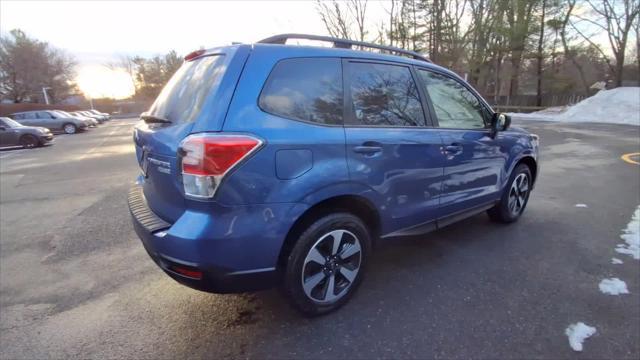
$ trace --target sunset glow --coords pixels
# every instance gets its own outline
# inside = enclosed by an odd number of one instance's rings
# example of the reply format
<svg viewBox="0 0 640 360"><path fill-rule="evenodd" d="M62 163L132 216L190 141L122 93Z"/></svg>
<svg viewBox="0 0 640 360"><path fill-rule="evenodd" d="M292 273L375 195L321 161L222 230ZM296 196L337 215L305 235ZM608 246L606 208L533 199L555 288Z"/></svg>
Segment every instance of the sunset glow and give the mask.
<svg viewBox="0 0 640 360"><path fill-rule="evenodd" d="M129 74L122 70L113 70L103 66L92 66L84 66L79 69L76 80L79 87L85 95L91 98L107 98L121 99L129 97L134 94L134 85Z"/></svg>

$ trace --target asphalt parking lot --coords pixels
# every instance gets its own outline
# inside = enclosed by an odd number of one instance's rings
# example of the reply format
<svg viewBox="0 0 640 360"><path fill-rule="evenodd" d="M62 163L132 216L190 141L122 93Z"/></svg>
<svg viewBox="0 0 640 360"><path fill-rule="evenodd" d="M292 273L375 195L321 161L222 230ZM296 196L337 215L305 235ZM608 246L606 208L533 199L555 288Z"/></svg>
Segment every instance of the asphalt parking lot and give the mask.
<svg viewBox="0 0 640 360"><path fill-rule="evenodd" d="M509 227L492 223L482 214L423 237L391 240L378 248L364 283L350 303L334 314L314 319L300 317L276 291L224 296L203 293L181 286L162 273L148 257L131 227L125 194L138 172L130 132L133 120L113 120L84 134L57 137L53 146L31 150L0 151L0 358L179 358L183 357L240 358L640 358L640 261L614 251L640 200L640 166L620 159L623 154L640 152L640 128L631 126L584 124L565 125L532 121L516 123L541 136L542 172L523 219ZM582 322L597 329L597 333L585 341L582 354L571 350L565 331L570 324ZM598 290L601 280L615 277L626 282L629 294L607 295ZM623 260L623 264L612 264L613 257Z"/></svg>

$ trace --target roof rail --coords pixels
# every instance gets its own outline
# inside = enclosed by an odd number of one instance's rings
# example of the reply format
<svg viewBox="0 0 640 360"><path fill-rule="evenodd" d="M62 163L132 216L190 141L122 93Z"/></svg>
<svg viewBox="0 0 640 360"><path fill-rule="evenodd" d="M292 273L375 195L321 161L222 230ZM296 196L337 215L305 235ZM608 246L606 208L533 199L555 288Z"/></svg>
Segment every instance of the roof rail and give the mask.
<svg viewBox="0 0 640 360"><path fill-rule="evenodd" d="M341 48L350 49L354 46L360 46L360 47L377 49L409 56L415 59L431 63L432 61L420 54L415 52L395 47L381 45L353 40L343 39L325 36L302 34L289 33L287 34L281 34L272 36L258 41L258 43L273 44L285 44L288 39L301 39L331 42L335 48Z"/></svg>

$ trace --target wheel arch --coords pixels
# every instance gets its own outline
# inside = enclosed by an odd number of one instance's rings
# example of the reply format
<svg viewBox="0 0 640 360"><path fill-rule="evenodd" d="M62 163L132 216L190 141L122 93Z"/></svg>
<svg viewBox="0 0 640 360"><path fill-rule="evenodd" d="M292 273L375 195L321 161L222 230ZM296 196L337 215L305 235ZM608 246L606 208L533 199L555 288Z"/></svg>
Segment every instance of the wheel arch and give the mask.
<svg viewBox="0 0 640 360"><path fill-rule="evenodd" d="M532 184L533 186L536 182L538 173L538 165L535 159L531 156L524 156L517 161L512 170L513 171L518 165L523 164L527 165L529 168L531 172L532 180Z"/></svg>
<svg viewBox="0 0 640 360"><path fill-rule="evenodd" d="M18 138L18 144L22 145L23 139L30 139L28 138L35 140L35 143L37 147L40 142L38 138L38 137L30 133L22 133Z"/></svg>
<svg viewBox="0 0 640 360"><path fill-rule="evenodd" d="M287 259L302 232L316 220L320 217L328 214L342 211L347 212L359 217L371 230L372 241L375 241L380 234L381 228L381 218L375 206L366 197L355 195L339 195L322 200L305 210L296 220L291 227L286 236L278 258L278 268L282 269L286 267Z"/></svg>

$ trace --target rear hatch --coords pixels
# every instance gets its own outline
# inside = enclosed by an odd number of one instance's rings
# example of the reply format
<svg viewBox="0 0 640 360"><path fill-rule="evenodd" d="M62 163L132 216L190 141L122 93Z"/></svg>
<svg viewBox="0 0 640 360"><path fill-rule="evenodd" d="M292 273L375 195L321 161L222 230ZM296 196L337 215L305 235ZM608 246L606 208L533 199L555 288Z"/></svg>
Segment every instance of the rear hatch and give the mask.
<svg viewBox="0 0 640 360"><path fill-rule="evenodd" d="M147 113L140 117L147 120L138 122L134 130L134 137L137 159L144 175L143 191L149 206L158 216L171 223L175 222L185 210L184 194L177 154L181 141L190 134L194 125L198 123L198 129L206 131L220 131L234 90L250 49L248 45L242 45L196 52L193 58L186 61L173 76L161 92Z"/></svg>

